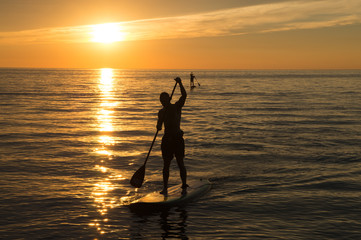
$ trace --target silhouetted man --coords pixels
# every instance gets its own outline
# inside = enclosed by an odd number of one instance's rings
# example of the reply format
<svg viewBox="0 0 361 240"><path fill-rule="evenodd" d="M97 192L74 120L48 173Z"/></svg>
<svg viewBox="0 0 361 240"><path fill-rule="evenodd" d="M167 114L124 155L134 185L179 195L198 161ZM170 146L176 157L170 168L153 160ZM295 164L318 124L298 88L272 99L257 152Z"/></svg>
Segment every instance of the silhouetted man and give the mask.
<svg viewBox="0 0 361 240"><path fill-rule="evenodd" d="M186 193L186 190L188 186L186 182L187 174L184 162L185 148L183 136L183 132L180 128L181 116L181 111L186 99L187 95L186 91L181 80L178 76L175 80L180 86L182 96L179 99L175 104L170 104L170 97L168 93L164 92L160 94L160 101L163 106L163 108L159 111L158 116L157 129L161 131L164 122L164 134L161 145L162 155L164 163L163 170L163 189L161 192L161 194L167 195L168 182L169 176L169 169L171 161L175 155L180 172L180 176L182 181L182 194Z"/></svg>
<svg viewBox="0 0 361 240"><path fill-rule="evenodd" d="M190 78L190 87L193 88L195 87L194 83L194 79L195 77L191 71Z"/></svg>

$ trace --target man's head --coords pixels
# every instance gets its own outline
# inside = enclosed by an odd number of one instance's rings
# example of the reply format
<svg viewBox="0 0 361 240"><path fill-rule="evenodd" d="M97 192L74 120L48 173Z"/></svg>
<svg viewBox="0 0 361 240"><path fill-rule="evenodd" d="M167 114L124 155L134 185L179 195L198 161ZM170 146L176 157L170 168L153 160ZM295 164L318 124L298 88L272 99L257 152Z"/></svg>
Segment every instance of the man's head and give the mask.
<svg viewBox="0 0 361 240"><path fill-rule="evenodd" d="M166 92L162 92L160 95L160 100L161 104L165 107L169 105L170 103L170 97L168 93Z"/></svg>

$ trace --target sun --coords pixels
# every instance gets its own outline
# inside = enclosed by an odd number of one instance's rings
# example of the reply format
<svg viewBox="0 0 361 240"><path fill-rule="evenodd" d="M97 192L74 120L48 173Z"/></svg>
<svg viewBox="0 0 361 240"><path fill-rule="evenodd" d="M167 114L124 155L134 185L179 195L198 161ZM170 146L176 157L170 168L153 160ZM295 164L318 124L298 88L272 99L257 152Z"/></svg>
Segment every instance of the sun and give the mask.
<svg viewBox="0 0 361 240"><path fill-rule="evenodd" d="M92 34L93 38L92 39L93 42L106 43L111 43L115 42L124 41L126 33L121 30L123 30L121 26L119 24L115 23L106 23L104 24L92 25L93 30L91 34Z"/></svg>

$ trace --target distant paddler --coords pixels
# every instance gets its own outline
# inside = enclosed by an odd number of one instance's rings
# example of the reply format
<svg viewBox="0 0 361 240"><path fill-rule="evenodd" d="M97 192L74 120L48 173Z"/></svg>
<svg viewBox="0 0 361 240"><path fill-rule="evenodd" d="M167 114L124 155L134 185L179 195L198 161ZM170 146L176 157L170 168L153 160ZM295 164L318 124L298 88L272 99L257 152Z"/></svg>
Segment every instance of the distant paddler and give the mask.
<svg viewBox="0 0 361 240"><path fill-rule="evenodd" d="M190 74L190 85L191 89L195 87L194 82L195 76L192 71Z"/></svg>
<svg viewBox="0 0 361 240"><path fill-rule="evenodd" d="M196 80L199 87L200 85L197 79L193 73L194 72L191 72L190 77L190 85L191 89L195 88L196 86L194 84L194 80Z"/></svg>

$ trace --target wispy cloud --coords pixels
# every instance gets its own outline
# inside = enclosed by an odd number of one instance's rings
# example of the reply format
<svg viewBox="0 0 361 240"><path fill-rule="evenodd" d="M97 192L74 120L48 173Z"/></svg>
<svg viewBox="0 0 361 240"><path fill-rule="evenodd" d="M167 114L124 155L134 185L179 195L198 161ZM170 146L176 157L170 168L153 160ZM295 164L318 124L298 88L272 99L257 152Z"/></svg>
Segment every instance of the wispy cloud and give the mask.
<svg viewBox="0 0 361 240"><path fill-rule="evenodd" d="M290 1L235 8L182 16L123 22L118 23L126 34L126 40L130 41L160 39L169 39L226 36L277 31L285 31L299 29L307 29L320 28L361 23L361 0L320 0L312 1L304 0L302 1ZM0 43L31 43L74 42L85 42L91 40L92 25L83 26L39 29L14 32L0 32Z"/></svg>

